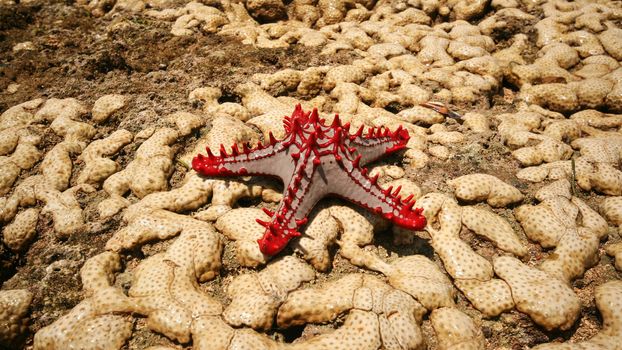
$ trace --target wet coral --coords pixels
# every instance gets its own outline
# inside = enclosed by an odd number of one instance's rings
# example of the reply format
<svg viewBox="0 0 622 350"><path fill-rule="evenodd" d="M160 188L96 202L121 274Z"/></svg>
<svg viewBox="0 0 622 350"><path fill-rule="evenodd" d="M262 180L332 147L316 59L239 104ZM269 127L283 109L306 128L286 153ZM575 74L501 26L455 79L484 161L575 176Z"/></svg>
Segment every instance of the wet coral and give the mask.
<svg viewBox="0 0 622 350"><path fill-rule="evenodd" d="M114 161L105 156L111 157L124 146L132 141L132 135L129 131L121 129L116 131L106 138L101 140L94 141L86 147L79 157L84 160L85 165L82 171L78 176L78 183L84 183L92 185L97 185L119 170L119 165Z"/></svg>
<svg viewBox="0 0 622 350"><path fill-rule="evenodd" d="M438 340L438 349L479 349L483 347L484 343L483 335L480 328L476 326L471 318L457 309L448 307L435 310L430 314L430 319Z"/></svg>
<svg viewBox="0 0 622 350"><path fill-rule="evenodd" d="M596 304L603 318L603 329L591 338L585 341L574 343L566 343L562 344L556 343L552 343L540 345L533 348L538 350L571 349L571 350L591 347L607 349L614 349L616 345L620 343L621 334L620 325L621 318L620 311L622 308L619 304L622 291L622 283L618 280L614 280L596 287L595 294Z"/></svg>
<svg viewBox="0 0 622 350"><path fill-rule="evenodd" d="M485 174L470 174L448 181L448 184L453 187L457 198L468 201L481 201L486 200L488 204L494 207L502 207L512 203L520 202L524 196L519 190L512 186L505 183L494 176Z"/></svg>
<svg viewBox="0 0 622 350"><path fill-rule="evenodd" d="M125 96L116 94L112 94L103 96L96 100L94 104L91 112L93 121L100 123L107 121L113 113L114 113L125 106L127 102Z"/></svg>
<svg viewBox="0 0 622 350"><path fill-rule="evenodd" d="M27 326L28 317L27 315L32 299L32 293L26 290L4 290L0 292L0 319L0 345L5 346L15 346L22 343Z"/></svg>
<svg viewBox="0 0 622 350"><path fill-rule="evenodd" d="M291 256L287 256L268 265L265 269L258 273L243 274L234 279L227 288L228 295L232 300L223 313L223 317L226 322L234 327L247 326L256 329L268 329L272 327L272 323L280 304L285 301L288 293L298 288L300 284L315 279L315 273L311 267Z"/></svg>
<svg viewBox="0 0 622 350"><path fill-rule="evenodd" d="M50 4L0 0L15 15L7 18L9 50L3 59L0 129L0 217L4 249L0 246L3 285L0 301L0 347L31 346L35 349L270 349L455 349L460 348L617 349L620 339L620 284L612 264L621 269L622 185L621 161L622 83L619 6L612 1L518 0L468 1L459 0L353 1L272 0L179 2L167 0L93 0ZM217 154L284 136L283 120L298 102L331 123L335 112L354 132L379 127L409 130L407 149L370 168L381 188L416 200L428 222L425 231L405 230L336 198L320 203L290 248L271 261L256 245L265 228L258 223L283 199L279 186L270 180L241 177L230 179L201 176L186 166L207 147ZM35 281L41 270L49 272L75 258L74 267L89 256L80 272L83 291L75 291L70 278L60 280L58 296L48 296L47 284ZM77 30L95 50L92 57L72 56L83 44L72 39ZM19 98L31 99L33 94L47 97L13 105ZM73 7L82 7L98 18L85 17ZM65 78L50 79L59 67ZM107 61L110 42L116 53ZM29 25L20 28L20 15ZM593 298L603 321L593 309Z"/></svg>
<svg viewBox="0 0 622 350"><path fill-rule="evenodd" d="M69 312L39 331L34 337L34 349L64 349L71 348L94 349L119 349L131 335L133 322L124 316L107 313L116 310L123 310L131 306L122 291L111 286L113 279L113 273L121 268L119 255L112 253L106 252L92 258L86 262L81 271L81 275L87 292L89 296Z"/></svg>
<svg viewBox="0 0 622 350"><path fill-rule="evenodd" d="M171 128L162 128L154 132L150 137L139 146L134 159L127 167L104 180L103 188L111 197L99 204L99 212L101 217L109 217L130 204L123 196L129 190L138 197L142 198L153 192L166 190L168 186L168 179L173 169L172 159L175 151L169 146L190 130L181 132Z"/></svg>
<svg viewBox="0 0 622 350"><path fill-rule="evenodd" d="M494 260L495 273L510 286L517 309L528 314L537 323L548 330L557 328L566 329L570 328L578 317L580 310L580 301L571 288L561 281L540 270L527 266L515 258L507 257L499 257Z"/></svg>

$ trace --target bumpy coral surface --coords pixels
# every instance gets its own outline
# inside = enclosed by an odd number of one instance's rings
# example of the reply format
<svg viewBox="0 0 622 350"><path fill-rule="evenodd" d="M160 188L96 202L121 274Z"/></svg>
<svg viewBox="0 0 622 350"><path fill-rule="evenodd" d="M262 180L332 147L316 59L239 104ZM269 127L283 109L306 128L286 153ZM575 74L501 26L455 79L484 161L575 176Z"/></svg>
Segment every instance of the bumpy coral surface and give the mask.
<svg viewBox="0 0 622 350"><path fill-rule="evenodd" d="M302 0L188 1L166 0L0 0L0 349L150 349L269 350L376 349L620 349L622 311L622 7L618 1L558 0Z"/></svg>

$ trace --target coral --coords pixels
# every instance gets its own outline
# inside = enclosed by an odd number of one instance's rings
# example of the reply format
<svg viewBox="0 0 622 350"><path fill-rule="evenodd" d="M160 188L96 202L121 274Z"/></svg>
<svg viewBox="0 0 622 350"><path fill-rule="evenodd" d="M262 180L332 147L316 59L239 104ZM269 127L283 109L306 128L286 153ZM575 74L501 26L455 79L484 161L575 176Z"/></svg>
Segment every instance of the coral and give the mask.
<svg viewBox="0 0 622 350"><path fill-rule="evenodd" d="M311 267L296 258L290 256L286 256L269 264L261 272L240 275L231 282L227 288L227 294L232 301L223 312L223 317L226 322L234 327L247 326L257 329L271 329L278 308L286 299L288 293L298 288L301 283L310 281L315 278L315 273Z"/></svg>
<svg viewBox="0 0 622 350"><path fill-rule="evenodd" d="M330 208L319 208L317 212L309 217L309 222L305 230L305 234L300 237L293 247L303 254L304 258L312 264L314 268L320 271L327 271L332 265L329 251L329 247L334 244L340 230L338 222L331 215Z"/></svg>
<svg viewBox="0 0 622 350"><path fill-rule="evenodd" d="M464 141L464 135L459 132L446 131L439 123L430 128L433 132L428 138L430 142L447 146L454 144L458 144Z"/></svg>
<svg viewBox="0 0 622 350"><path fill-rule="evenodd" d="M353 136L348 131L349 127L344 127L336 116L331 126L323 125L316 110L305 114L299 104L291 117L287 118L284 123L288 134L284 140L278 141L272 136L266 145L259 145L254 151L244 147L240 152L235 145L229 155L221 145L221 156L215 156L208 148L208 156L199 155L193 159L193 168L199 173L209 176L224 176L253 174L278 176L286 183L284 198L275 213L271 213L272 222L260 222L267 230L259 243L261 251L267 255L274 255L284 248L290 239L300 235L297 228L307 221L306 217L316 202L328 193L337 194L380 214L401 226L420 230L425 224L425 220L417 209L413 210L414 201L402 200L396 196L399 191L383 190L376 184L377 178L370 179L366 175L367 171L360 167L385 154L404 148L409 137L407 131L399 129L394 132L371 129L366 137L362 136L362 128ZM345 190L344 183L351 182L349 178L356 178L356 187ZM296 142L301 137L301 144Z"/></svg>
<svg viewBox="0 0 622 350"><path fill-rule="evenodd" d="M533 348L539 350L549 350L564 349L575 350L588 348L611 349L615 349L622 339L622 316L620 313L622 306L620 302L622 294L622 282L618 280L614 280L596 287L595 292L596 305L601 313L603 320L603 329L590 339L585 341L574 343L551 343L539 345Z"/></svg>
<svg viewBox="0 0 622 350"><path fill-rule="evenodd" d="M472 303L474 307L484 314L485 316L492 317L499 315L504 312L514 309L515 304L510 287L504 280L493 278L487 281L470 280L462 279L453 281L457 288L464 293L465 297Z"/></svg>
<svg viewBox="0 0 622 350"><path fill-rule="evenodd" d="M252 78L253 82L259 85L264 90L273 95L281 95L289 91L294 91L300 83L303 73L299 71L291 69L285 69L272 74L255 74Z"/></svg>
<svg viewBox="0 0 622 350"><path fill-rule="evenodd" d="M613 83L609 80L597 78L592 78L567 84L559 83L551 83L536 85L525 84L521 90L521 98L526 102L530 104L537 104L557 112L568 113L578 111L580 107L593 108L605 105L615 105L607 101L616 97L614 88L612 92Z"/></svg>
<svg viewBox="0 0 622 350"><path fill-rule="evenodd" d="M615 258L615 265L618 270L622 270L622 243L617 242L606 247L606 253L611 256Z"/></svg>
<svg viewBox="0 0 622 350"><path fill-rule="evenodd" d="M104 15L107 7L112 8L116 1L114 0L80 0L76 2L85 7L93 14L93 16L99 17Z"/></svg>
<svg viewBox="0 0 622 350"><path fill-rule="evenodd" d="M463 224L474 223L472 218L464 218L463 214L466 210L468 216L480 209L461 208L454 202L443 194L431 193L420 198L419 202L424 209L424 214L431 223L438 221L441 227L437 230L428 225L427 229L432 237L432 246L439 255L447 271L454 279L455 286L460 289L476 308L488 316L495 316L514 307L514 303L509 287L505 282L493 278L492 265L484 258L471 249L472 248L458 237ZM474 228L478 231L482 232L488 228L482 228L481 223L476 223ZM511 241L516 242L516 237L506 237L503 241ZM503 226L501 217L494 220ZM514 234L510 229L505 235ZM488 218L490 215L483 214ZM438 220L434 217L438 216Z"/></svg>
<svg viewBox="0 0 622 350"><path fill-rule="evenodd" d="M136 151L134 159L122 170L107 178L102 187L111 196L99 204L98 208L101 217L110 217L129 204L128 200L122 197L130 189L137 197L142 198L150 193L167 189L168 185L168 178L173 170L172 161L174 150L169 146L179 138L179 132L171 128L161 128L153 133Z"/></svg>
<svg viewBox="0 0 622 350"><path fill-rule="evenodd" d="M524 197L522 193L514 187L505 183L494 176L485 174L471 174L462 176L447 182L454 190L456 197L462 200L471 201L481 201L486 200L488 204L494 207L503 207L513 203L520 202Z"/></svg>
<svg viewBox="0 0 622 350"><path fill-rule="evenodd" d="M508 78L516 86L521 87L526 84L532 84L539 79L546 81L549 80L559 79L565 82L574 81L578 79L566 70L578 63L580 59L576 51L568 45L559 43L549 45L542 49L543 55L537 59L530 65L514 65L511 69Z"/></svg>
<svg viewBox="0 0 622 350"><path fill-rule="evenodd" d="M32 315L27 311L32 295L21 290L18 302L0 309L0 347L21 347L28 316L34 320L35 339L25 339L35 349L110 349L144 347L154 350L185 348L219 350L248 349L443 349L535 346L539 349L616 349L621 342L619 301L622 287L610 265L622 270L622 218L622 137L622 78L620 42L622 11L610 1L567 0L394 0L249 0L245 1L77 0L97 18L92 29L107 28L94 42L122 47L142 42L120 40L158 25L153 39L162 41L143 63L136 65L136 54L108 56L107 50L59 67L74 83L86 68L95 91L44 83L36 86L19 74L23 63L5 68L0 125L0 217L4 247L0 247L0 266L10 266L4 288L22 288L45 270L47 284L57 267L76 266L88 256L80 274L83 290L49 299L45 288L27 286L35 294ZM45 44L31 35L11 41L12 55L37 72L42 67L31 59L41 53L56 67L55 52L72 51L57 34ZM42 16L30 16L31 1L0 0L10 8L25 6L8 25L19 35L24 20L38 29ZM139 73L164 90L146 95L117 79ZM10 107L6 103L32 92L57 97L66 90L95 102L92 109L74 97L37 99ZM283 192L275 181L245 175L276 175L285 181ZM371 161L397 149L405 151L374 166ZM181 105L192 111L157 115ZM539 327L555 342L543 345ZM603 321L593 314L592 291ZM88 239L112 235L101 252L101 241ZM273 258L291 240L290 250L280 258ZM379 235L392 232L395 247ZM67 23L58 22L62 33L72 33ZM187 52L169 51L170 45L187 47ZM506 326L517 321L528 333ZM160 35L165 20L172 35ZM72 9L73 4L54 4L59 9ZM26 250L33 238L45 238ZM198 68L204 73L185 79ZM80 301L70 312L62 308ZM51 237L42 231L54 225Z"/></svg>
<svg viewBox="0 0 622 350"><path fill-rule="evenodd" d="M575 170L573 171L571 161L559 161L526 168L519 171L516 176L520 179L536 182L540 182L546 179L556 180L564 178L569 179L575 176L577 184L583 189L587 191L594 189L603 193L616 196L622 194L622 173L614 167L606 163L592 163L582 157L575 159Z"/></svg>
<svg viewBox="0 0 622 350"><path fill-rule="evenodd" d="M74 98L59 99L55 98L52 98L47 100L39 110L35 113L35 120L43 120L51 122L58 118L65 118L69 120L74 120L87 113L87 110L80 101Z"/></svg>
<svg viewBox="0 0 622 350"><path fill-rule="evenodd" d="M53 120L50 126L53 131L58 135L64 137L65 141L69 141L86 142L92 138L95 135L96 131L94 127L87 123L82 122L73 120L63 115L61 115Z"/></svg>
<svg viewBox="0 0 622 350"><path fill-rule="evenodd" d="M446 5L451 8L452 11L455 15L456 19L465 19L467 20L480 15L485 9L488 3L487 1L481 1L483 0L475 1L451 0L446 2Z"/></svg>
<svg viewBox="0 0 622 350"><path fill-rule="evenodd" d="M473 251L469 245L459 238L459 233L462 226L462 210L456 203L450 200L446 200L442 205L439 215L440 229L438 230L434 229L429 226L426 228L432 237L431 245L440 257L448 273L455 279L473 279L481 281L486 281L493 277L492 265L484 258Z"/></svg>
<svg viewBox="0 0 622 350"><path fill-rule="evenodd" d="M164 334L181 342L188 342L190 338L191 328L194 321L206 316L212 316L219 315L222 311L222 306L215 300L200 291L196 280L205 281L214 277L214 271L218 270L220 263L220 243L217 236L208 226L201 228L192 228L185 230L167 251L153 256L145 260L138 266L133 278L132 285L128 293L131 299L137 306L137 311L148 316L147 325L150 329ZM213 266L214 255L218 260L217 265Z"/></svg>
<svg viewBox="0 0 622 350"><path fill-rule="evenodd" d="M197 278L203 281L213 278L217 273L220 267L220 254L222 243L210 224L182 215L159 209L154 209L137 216L124 228L116 232L106 245L106 249L117 252L131 249L142 243L158 239L165 239L180 235L186 238L176 241L179 249L196 249L204 251L206 254L194 260L194 265L184 260L190 258L182 255L169 257L169 259L175 261L183 258L188 270L193 268ZM176 250L172 249L168 254L176 254Z"/></svg>
<svg viewBox="0 0 622 350"><path fill-rule="evenodd" d="M453 58L446 52L446 50L450 42L450 40L433 35L427 35L419 41L421 49L417 55L417 59L422 63L434 66L443 66L452 65L454 62Z"/></svg>
<svg viewBox="0 0 622 350"><path fill-rule="evenodd" d="M174 16L171 18L167 10L159 11L152 10L147 12L147 14L156 17L170 19L178 16L171 28L171 34L178 36L185 36L194 34L194 28L199 27L206 32L213 33L217 32L219 28L229 22L225 14L216 8L192 1L186 4L186 6L174 12Z"/></svg>
<svg viewBox="0 0 622 350"><path fill-rule="evenodd" d="M544 187L536 193L536 198L543 201L536 206L526 205L515 209L515 215L529 238L538 242L544 247L556 247L555 251L538 267L563 281L569 282L578 277L582 276L585 270L597 263L597 254L599 242L608 233L608 228L604 219L579 198L571 197L569 189L571 184L566 180L560 180Z"/></svg>
<svg viewBox="0 0 622 350"><path fill-rule="evenodd" d="M300 343L300 346L293 345L289 347L305 349L328 348L338 348L375 349L383 343L386 348L396 348L399 343L407 349L418 349L422 346L423 340L419 324L424 309L407 294L393 289L373 276L358 274L349 274L335 281L324 283L322 288L309 288L292 292L284 304L278 309L277 322L282 328L298 324L323 322L333 319L342 313L349 311L345 324L338 331ZM354 324L360 325L358 331L351 328Z"/></svg>
<svg viewBox="0 0 622 350"><path fill-rule="evenodd" d="M364 266L370 269L385 272L389 267L375 254L360 248L373 242L374 232L383 225L378 220L366 212L359 212L348 207L333 205L327 208L314 211L306 228L305 235L294 241L294 249L300 252L317 270L325 271L330 265L329 248L338 238L337 243L342 247L339 254L359 266ZM230 239L235 241L234 245L237 259L242 266L255 266L266 263L270 256L262 253L256 243L261 238L265 228L257 222L269 219L267 209L261 210L253 208L239 208L231 211L219 218L214 226Z"/></svg>
<svg viewBox="0 0 622 350"><path fill-rule="evenodd" d="M7 134L9 133L15 136L14 141L3 142L3 146L7 146L6 150L12 149L13 153L9 156L0 156L0 164L4 170L0 175L0 196L8 193L22 170L29 170L34 164L38 162L41 157L41 153L36 146L39 142L39 138L26 136L20 136L11 129L7 129ZM12 144L16 146L12 148L9 144Z"/></svg>
<svg viewBox="0 0 622 350"><path fill-rule="evenodd" d="M322 81L325 75L329 68L328 66L321 66L317 67L311 67L306 69L301 75L300 82L297 86L296 91L299 94L303 96L311 96L317 94L322 88Z"/></svg>
<svg viewBox="0 0 622 350"><path fill-rule="evenodd" d="M545 128L542 133L558 141L567 140L573 140L579 137L581 133L581 131L578 124L571 120L549 120L542 123Z"/></svg>
<svg viewBox="0 0 622 350"><path fill-rule="evenodd" d="M609 28L608 30L604 31L599 34L599 38L603 46L609 55L618 60L622 60L622 50L619 48L622 46L622 42L620 38L622 34L622 30L619 28Z"/></svg>
<svg viewBox="0 0 622 350"><path fill-rule="evenodd" d="M425 257L420 255L414 255L401 258L392 263L387 272L388 282L391 286L407 293L413 297L427 309L432 310L441 307L450 307L454 305L454 298L455 292L450 281L441 271L436 265Z"/></svg>
<svg viewBox="0 0 622 350"><path fill-rule="evenodd" d="M386 273L387 266L377 255L360 248L363 246L372 243L373 239L375 226L372 219L357 211L348 207L342 206L333 206L329 208L331 216L335 219L340 229L341 234L337 242L340 247L339 254L347 259L353 264L357 266L363 266L369 269Z"/></svg>
<svg viewBox="0 0 622 350"><path fill-rule="evenodd" d="M34 121L34 116L31 111L40 105L43 101L39 99L26 102L12 107L8 109L0 115L0 164L4 170L0 176L0 196L8 193L22 170L27 170L33 167L41 158L41 152L36 148L41 140L30 126Z"/></svg>
<svg viewBox="0 0 622 350"><path fill-rule="evenodd" d="M114 161L106 157L114 156L122 147L130 143L133 138L131 133L123 128L112 133L111 135L104 139L94 141L87 146L78 158L83 160L85 164L77 179L77 184L89 184L95 186L99 184L120 169L119 165Z"/></svg>
<svg viewBox="0 0 622 350"><path fill-rule="evenodd" d="M240 149L245 144L255 145L259 140L258 136L255 131L245 124L238 120L228 117L222 117L218 117L212 120L212 127L208 133L201 137L191 152L183 155L182 160L189 164L192 162L192 158L198 153L202 152L208 147L215 151L219 150L221 144L227 152L231 152L233 143Z"/></svg>
<svg viewBox="0 0 622 350"><path fill-rule="evenodd" d="M202 317L219 315L223 309L219 303L199 291L197 281L205 281L213 278L220 268L220 254L222 247L219 237L208 224L176 214L164 215L161 210L159 217L154 213L138 219L145 223L138 235L156 237L162 227L177 228L179 236L166 252L154 255L140 263L135 271L128 297L119 289L111 286L114 280L114 272L120 269L120 256L112 252L105 252L87 261L81 271L82 281L87 298L69 313L36 334L35 349L91 348L118 349L131 334L132 325L124 316L111 314L109 312L136 313L148 316L147 326L182 342L189 341L192 322ZM142 242L149 238L137 238L127 234L115 236L109 243L110 249L130 247L133 241ZM156 225L149 226L147 221L154 217L158 217ZM102 325L106 325L107 332L95 333Z"/></svg>
<svg viewBox="0 0 622 350"><path fill-rule="evenodd" d="M558 140L547 135L540 135L525 131L520 131L507 136L507 143L516 146L525 146L516 150L511 153L523 166L529 166L538 165L544 162L549 163L557 161L569 159L573 153L572 148L566 144ZM533 146L526 146L534 142L539 142Z"/></svg>
<svg viewBox="0 0 622 350"><path fill-rule="evenodd" d="M263 235L264 227L255 221L258 220L268 220L269 216L259 209L251 208L239 208L230 211L219 217L215 224L215 228L221 232L228 238L235 241L234 246L237 261L243 266L255 266L267 263L268 257L262 253L256 243Z"/></svg>
<svg viewBox="0 0 622 350"><path fill-rule="evenodd" d="M515 215L517 219L521 224L528 238L539 243L544 247L554 247L560 239L566 232L567 228L572 228L578 214L578 209L571 204L569 200L562 197L554 197L546 199L541 203L536 206L526 205L519 207L515 210ZM574 220L568 220L569 217Z"/></svg>
<svg viewBox="0 0 622 350"><path fill-rule="evenodd" d="M508 257L499 257L494 260L495 273L502 279L509 284L516 307L520 311L527 314L538 324L548 330L557 328L564 329L570 328L579 315L580 309L580 304L579 300L570 287L560 280L552 277L547 273L525 265L516 258Z"/></svg>
<svg viewBox="0 0 622 350"><path fill-rule="evenodd" d="M612 135L580 138L571 142L572 147L579 150L582 158L592 163L607 163L616 166L622 159L622 137L614 134Z"/></svg>
<svg viewBox="0 0 622 350"><path fill-rule="evenodd" d="M605 217L612 223L617 226L619 231L622 231L622 197L608 197L604 199L600 206L600 210Z"/></svg>
<svg viewBox="0 0 622 350"><path fill-rule="evenodd" d="M462 210L462 223L472 231L487 238L500 249L514 254L520 257L527 255L527 247L521 242L508 222L495 214L487 210L471 207L464 207Z"/></svg>
<svg viewBox="0 0 622 350"><path fill-rule="evenodd" d="M365 80L366 74L364 68L354 65L346 65L342 66L337 66L330 69L326 72L323 83L323 89L326 91L330 91L332 90L341 83L353 83L358 84Z"/></svg>
<svg viewBox="0 0 622 350"><path fill-rule="evenodd" d="M125 96L116 94L112 94L103 96L96 100L94 104L91 112L93 121L100 123L107 121L112 114L121 109L125 106L127 102Z"/></svg>
<svg viewBox="0 0 622 350"><path fill-rule="evenodd" d="M16 215L13 222L7 225L3 230L3 241L12 251L22 251L26 246L34 237L36 233L36 227L40 213L40 209L30 208L23 211Z"/></svg>
<svg viewBox="0 0 622 350"><path fill-rule="evenodd" d="M222 181L216 180L212 182L212 189L213 193L211 206L207 209L196 214L196 217L202 220L209 221L215 221L222 215L230 210L237 201L238 199L246 197L254 198L259 196L262 192L261 186L242 182Z"/></svg>
<svg viewBox="0 0 622 350"><path fill-rule="evenodd" d="M28 318L27 314L33 297L29 291L25 290L1 290L0 295L0 346L7 347L16 346L22 342L24 333L26 331Z"/></svg>
<svg viewBox="0 0 622 350"><path fill-rule="evenodd" d="M490 123L488 118L482 114L469 112L465 114L462 118L464 120L464 124L472 131L476 133L485 133L490 131Z"/></svg>
<svg viewBox="0 0 622 350"><path fill-rule="evenodd" d="M450 156L449 150L447 147L440 145L435 145L437 146L432 146L428 147L428 151L431 155L435 157L443 160L447 160Z"/></svg>
<svg viewBox="0 0 622 350"><path fill-rule="evenodd" d="M222 95L220 89L212 87L206 87L204 88L198 88L190 92L189 97L190 102L195 103L199 101L203 103L203 109L207 114L214 115L226 115L242 121L246 121L249 119L250 115L247 109L238 103L226 102L219 105L218 100Z"/></svg>
<svg viewBox="0 0 622 350"><path fill-rule="evenodd" d="M480 349L484 347L484 341L483 334L480 327L476 326L471 318L457 309L449 307L445 307L434 310L430 315L430 319L438 340L438 349L444 350L457 349Z"/></svg>
<svg viewBox="0 0 622 350"><path fill-rule="evenodd" d="M83 232L85 229L85 225L81 207L76 198L78 192L80 191L88 193L96 191L91 185L82 184L68 189L63 192L51 188L36 186L35 189L37 199L45 203L41 211L42 214L51 213L54 221L54 230L59 238L66 238L71 235Z"/></svg>
<svg viewBox="0 0 622 350"><path fill-rule="evenodd" d="M74 190L67 191L63 194L60 193L68 188L73 166L70 155L80 153L84 146L83 142L66 140L55 145L45 156L39 167L40 174L26 177L14 190L11 196L0 199L0 218L4 221L10 221L17 213L18 207L34 205L38 199L47 203L44 212L49 211L61 216L56 217L55 228L61 236L82 230L81 225L72 228L73 223L78 224L82 222L81 209L73 197L76 191L84 189L88 191L92 188L87 185L76 186ZM39 152L34 147L29 155L23 155L22 162L32 166L38 159ZM73 208L65 215L62 211L69 208Z"/></svg>
<svg viewBox="0 0 622 350"><path fill-rule="evenodd" d="M284 4L281 0L249 0L245 2L246 8L251 16L260 22L272 22L286 17L286 12Z"/></svg>
<svg viewBox="0 0 622 350"><path fill-rule="evenodd" d="M580 228L575 231L570 231L563 235L553 254L543 261L539 268L553 276L557 277L561 280L569 282L574 279L583 275L584 271L597 263L597 255L599 240L597 236L596 237L590 229Z"/></svg>
<svg viewBox="0 0 622 350"><path fill-rule="evenodd" d="M262 192L261 186L249 184L242 182L233 182L217 180L206 180L197 175L194 171L189 171L181 183L179 187L166 191L151 193L138 202L129 206L124 214L124 219L130 221L137 216L156 209L164 209L175 212L180 212L197 209L211 200L211 206L207 209L196 213L195 217L201 220L208 221L214 221L220 216L229 211L237 200L243 197L258 197Z"/></svg>
<svg viewBox="0 0 622 350"><path fill-rule="evenodd" d="M131 305L122 291L110 285L114 280L113 273L121 268L120 258L116 253L104 252L88 260L81 269L83 284L88 296L68 313L60 317L53 323L39 330L34 337L34 349L119 349L131 335L133 324L125 316L109 314L110 311L126 311L130 309Z"/></svg>
<svg viewBox="0 0 622 350"><path fill-rule="evenodd" d="M532 131L539 128L543 118L541 114L530 110L524 110L516 113L506 114L501 114L494 117L499 123L497 126L497 131L505 140L510 145L521 146L526 144L528 140L524 140L524 136L531 136L531 134L525 134L524 131Z"/></svg>
<svg viewBox="0 0 622 350"><path fill-rule="evenodd" d="M54 146L45 156L41 164L41 169L42 177L41 182L43 186L52 188L61 191L63 191L68 188L73 166L71 155L73 155L81 153L83 149L83 144L73 141L63 141Z"/></svg>
<svg viewBox="0 0 622 350"><path fill-rule="evenodd" d="M251 82L237 85L235 91L242 99L242 105L254 116L260 116L266 114L273 115L279 118L289 113L289 107L284 103L273 97L266 92L259 86ZM279 136L277 133L275 136Z"/></svg>

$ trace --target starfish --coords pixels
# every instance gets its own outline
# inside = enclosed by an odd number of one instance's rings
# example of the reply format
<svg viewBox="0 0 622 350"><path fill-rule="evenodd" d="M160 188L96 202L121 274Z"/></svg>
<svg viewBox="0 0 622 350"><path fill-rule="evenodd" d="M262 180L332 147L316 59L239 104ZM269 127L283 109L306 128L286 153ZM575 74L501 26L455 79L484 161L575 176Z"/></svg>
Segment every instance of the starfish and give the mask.
<svg viewBox="0 0 622 350"><path fill-rule="evenodd" d="M319 118L317 109L305 113L298 104L292 115L284 118L284 126L287 134L283 140L278 140L270 133L268 142L253 149L248 144L244 144L241 151L235 143L229 155L222 144L220 147L220 156L215 156L208 147L206 156L199 154L192 161L193 169L204 176L227 176L266 175L278 177L285 183L283 199L275 212L263 209L271 218L271 222L256 220L267 229L258 242L261 252L266 255L273 256L285 248L289 240L300 235L299 228L307 222L307 215L319 200L328 195L338 196L373 211L401 227L416 230L422 230L427 223L421 208L412 209L415 203L411 196L403 199L398 196L401 187L383 189L377 184L378 176L368 177L365 165L385 155L405 148L410 136L401 126L392 132L385 128L370 128L367 134L363 135L364 125L351 135L349 122L343 126L337 114L331 125L325 125L325 120Z"/></svg>

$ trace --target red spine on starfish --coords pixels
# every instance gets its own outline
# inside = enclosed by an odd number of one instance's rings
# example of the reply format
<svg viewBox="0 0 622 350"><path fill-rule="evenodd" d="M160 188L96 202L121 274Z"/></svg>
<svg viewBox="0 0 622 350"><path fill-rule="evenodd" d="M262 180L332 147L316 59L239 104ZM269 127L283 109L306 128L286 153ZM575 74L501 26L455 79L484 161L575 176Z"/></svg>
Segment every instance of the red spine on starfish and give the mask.
<svg viewBox="0 0 622 350"><path fill-rule="evenodd" d="M309 212L320 199L328 195L338 196L369 209L402 227L419 231L425 227L426 221L421 208L413 208L415 203L411 195L403 200L399 195L400 187L383 189L377 184L378 176L371 178L367 176L367 170L364 166L382 156L405 148L409 138L408 131L400 127L393 132L385 128L371 128L365 136L362 125L354 135L349 132L350 124L343 125L336 114L332 125L325 125L315 108L312 112L304 112L299 104L291 115L284 119L286 134L284 140L278 140L270 133L268 142L253 148L245 144L241 150L234 144L229 155L222 144L218 157L207 148L207 157L200 154L193 159L192 168L204 176L270 175L281 178L285 186L283 199L275 212L264 210L271 218L270 222L256 220L266 228L264 236L258 240L260 250L267 255L275 255L285 247L291 238L300 236L299 227L306 223Z"/></svg>

